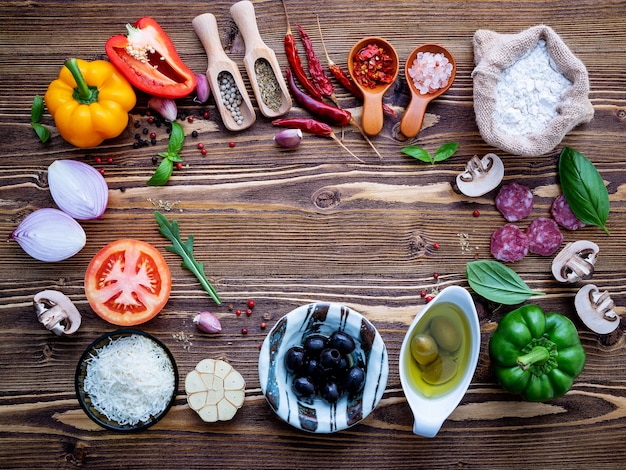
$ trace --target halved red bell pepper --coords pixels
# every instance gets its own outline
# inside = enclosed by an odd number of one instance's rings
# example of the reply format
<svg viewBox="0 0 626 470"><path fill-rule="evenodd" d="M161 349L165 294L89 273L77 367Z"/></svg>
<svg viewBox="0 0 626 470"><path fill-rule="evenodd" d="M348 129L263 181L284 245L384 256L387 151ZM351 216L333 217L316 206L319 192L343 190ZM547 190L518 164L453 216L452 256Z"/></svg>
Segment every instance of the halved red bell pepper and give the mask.
<svg viewBox="0 0 626 470"><path fill-rule="evenodd" d="M125 77L137 89L156 96L174 99L186 96L193 92L196 86L196 78L194 74L181 60L171 40L162 28L153 18L143 17L133 25L127 24L127 35L117 35L112 37L106 42L105 49L110 61Z"/></svg>

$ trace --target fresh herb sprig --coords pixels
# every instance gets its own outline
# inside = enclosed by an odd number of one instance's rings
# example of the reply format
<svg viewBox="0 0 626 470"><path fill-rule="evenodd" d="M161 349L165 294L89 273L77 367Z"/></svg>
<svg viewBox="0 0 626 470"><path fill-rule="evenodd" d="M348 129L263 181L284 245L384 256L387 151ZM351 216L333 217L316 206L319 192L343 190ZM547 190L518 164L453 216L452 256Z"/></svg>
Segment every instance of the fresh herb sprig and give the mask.
<svg viewBox="0 0 626 470"><path fill-rule="evenodd" d="M48 141L50 137L50 133L49 129L40 123L44 110L44 100L40 95L36 95L33 101L31 109L31 125L42 143L44 143Z"/></svg>
<svg viewBox="0 0 626 470"><path fill-rule="evenodd" d="M152 177L148 180L147 184L154 186L161 186L166 184L173 172L174 164L183 160L179 153L182 150L185 137L182 126L176 122L172 122L167 152L158 153L157 156L162 157L162 160Z"/></svg>
<svg viewBox="0 0 626 470"><path fill-rule="evenodd" d="M480 260L467 263L466 268L466 275L470 286L476 293L489 300L495 302L508 305L516 305L521 303L531 296L545 295L545 293L533 290L511 269L498 261Z"/></svg>
<svg viewBox="0 0 626 470"><path fill-rule="evenodd" d="M204 272L204 264L196 261L193 254L193 243L194 239L193 235L189 235L186 242L182 240L179 229L178 222L175 220L170 223L166 217L157 210L154 214L161 234L172 242L172 245L166 246L166 250L178 254L183 260L182 265L193 273L199 281L203 288L219 306L221 301L216 291L207 278Z"/></svg>
<svg viewBox="0 0 626 470"><path fill-rule="evenodd" d="M605 225L610 211L610 203L607 189L601 176L593 164L582 154L568 147L564 147L560 155L558 166L561 187L566 200L572 211L580 221L586 224L599 226L610 236L610 232Z"/></svg>
<svg viewBox="0 0 626 470"><path fill-rule="evenodd" d="M457 151L459 143L454 142L450 142L440 146L432 157L424 148L417 146L408 146L401 149L401 152L412 157L424 162L434 164L445 160L451 157Z"/></svg>

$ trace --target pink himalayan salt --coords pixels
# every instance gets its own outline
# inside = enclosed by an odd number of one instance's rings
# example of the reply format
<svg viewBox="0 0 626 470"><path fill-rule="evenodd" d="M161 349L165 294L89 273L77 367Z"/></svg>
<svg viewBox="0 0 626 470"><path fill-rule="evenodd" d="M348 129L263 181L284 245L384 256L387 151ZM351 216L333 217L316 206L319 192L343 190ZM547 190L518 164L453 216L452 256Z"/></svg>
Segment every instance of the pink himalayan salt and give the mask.
<svg viewBox="0 0 626 470"><path fill-rule="evenodd" d="M451 76L453 67L443 53L418 52L416 58L408 71L409 75L413 80L415 86L421 94L426 94L434 92L446 86Z"/></svg>

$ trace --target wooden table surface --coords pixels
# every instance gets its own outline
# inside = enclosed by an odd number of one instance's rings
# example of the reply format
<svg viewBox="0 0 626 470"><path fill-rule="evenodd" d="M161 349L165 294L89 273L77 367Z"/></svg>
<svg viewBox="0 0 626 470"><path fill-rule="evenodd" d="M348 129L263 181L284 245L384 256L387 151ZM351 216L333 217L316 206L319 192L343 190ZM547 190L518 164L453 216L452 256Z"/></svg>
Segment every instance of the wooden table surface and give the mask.
<svg viewBox="0 0 626 470"><path fill-rule="evenodd" d="M379 35L390 41L403 59L420 43L436 42L448 47L457 60L457 77L449 92L429 105L424 130L411 143L432 151L445 142L459 142L457 155L432 167L402 154L397 128L409 98L405 80L400 76L384 100L398 112L398 118L386 117L383 131L372 140L384 158L380 160L353 127L335 130L365 163L358 162L331 140L308 135L297 150L281 150L271 141L276 129L261 115L250 129L235 134L224 129L213 102L201 107L189 98L178 100L180 111L194 117L193 123L185 122L184 165L163 188L145 185L155 168L151 157L167 148L167 133L146 123L147 95L140 93L130 119L157 133L157 145L132 149L136 129L130 126L121 136L92 149L76 149L59 137L47 112L41 122L54 130L50 143L40 144L29 124L33 96L43 95L67 57L104 58L104 42L143 15L155 18L171 37L184 61L197 73L206 70L207 57L190 24L195 16L209 11L216 16L225 50L241 66L241 43L229 13L232 1L74 2L42 1L3 1L0 10L0 232L5 239L30 211L54 205L46 183L47 167L57 159L76 159L105 170L110 205L101 220L82 223L88 238L83 251L66 261L45 264L28 257L15 242L0 243L0 468L7 468L483 468L622 468L626 458L626 348L623 322L615 334L600 337L583 326L572 307L577 286L558 284L550 274L551 257L530 256L512 266L529 285L548 294L532 300L547 310L562 312L575 321L587 356L587 365L568 395L548 403L526 403L498 387L491 372L487 349L489 336L506 310L476 298L481 320L482 342L479 364L467 395L433 440L412 435L412 417L398 377L398 356L406 327L425 304L422 296L452 284L467 287L465 264L475 259L489 259L489 236L504 221L494 206L493 193L474 200L460 194L453 181L473 154L499 153L505 163L507 181L522 182L536 194L532 217L548 215L550 202L559 191L556 167L561 146L571 146L584 154L598 167L610 193L609 237L595 226L564 233L566 242L587 238L601 246L593 282L611 294L621 315L626 303L626 174L624 152L626 129L626 3L622 0L532 1L287 1L293 27L298 21L309 33L323 58L315 15L319 16L332 60L345 67L349 47L364 36ZM81 353L94 338L116 328L97 317L86 301L82 282L88 262L102 246L119 238L140 238L162 251L173 273L173 292L163 312L140 328L163 340L175 356L181 381L174 406L161 422L144 432L125 434L107 431L91 422L79 406L74 390L74 371ZM354 427L332 435L312 435L294 429L275 416L261 393L257 369L259 346L268 331L259 327L265 317L269 327L290 310L313 301L338 301L364 314L377 327L389 350L390 376L382 402L369 417ZM549 24L588 68L595 119L572 130L555 150L535 158L520 158L491 147L481 139L475 120L472 92L473 34L478 28L513 34L536 24ZM245 404L232 422L206 424L187 406L182 379L203 358L223 358L241 372L247 382ZM179 222L183 236L194 235L196 255L224 301L217 307L175 255L164 250L168 242L159 233L152 213L157 209ZM84 317L80 330L71 337L55 337L38 323L31 307L34 294L44 289L56 289L71 297ZM286 67L283 40L287 25L280 0L254 1L260 33ZM191 319L201 310L214 311L222 321L223 333L209 336L196 331ZM361 104L338 85L338 101L360 119ZM252 317L234 315L250 298L257 302ZM288 116L307 116L305 111L294 106ZM203 157L196 146L202 141L209 151Z"/></svg>

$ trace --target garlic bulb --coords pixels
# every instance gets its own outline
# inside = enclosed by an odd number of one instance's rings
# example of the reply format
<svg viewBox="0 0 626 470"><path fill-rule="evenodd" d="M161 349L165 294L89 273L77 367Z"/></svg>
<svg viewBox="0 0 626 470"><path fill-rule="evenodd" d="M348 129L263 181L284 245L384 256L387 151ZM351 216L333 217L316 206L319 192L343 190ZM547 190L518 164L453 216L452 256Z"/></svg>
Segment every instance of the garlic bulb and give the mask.
<svg viewBox="0 0 626 470"><path fill-rule="evenodd" d="M105 210L108 202L108 186L102 175L92 166L82 162L70 160L57 160L48 167L48 183L51 194L55 202L60 209L75 219L80 220L89 220L101 217Z"/></svg>
<svg viewBox="0 0 626 470"><path fill-rule="evenodd" d="M74 219L64 212L53 208L42 208L28 215L18 226L9 237L17 242L27 254L40 261L53 262L64 260L78 253L86 245L86 235L82 227Z"/></svg>

